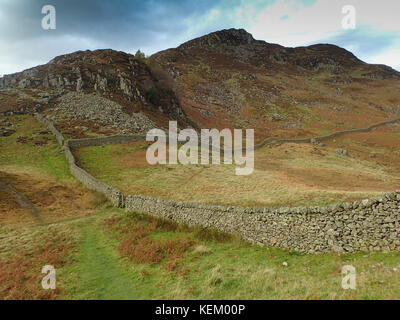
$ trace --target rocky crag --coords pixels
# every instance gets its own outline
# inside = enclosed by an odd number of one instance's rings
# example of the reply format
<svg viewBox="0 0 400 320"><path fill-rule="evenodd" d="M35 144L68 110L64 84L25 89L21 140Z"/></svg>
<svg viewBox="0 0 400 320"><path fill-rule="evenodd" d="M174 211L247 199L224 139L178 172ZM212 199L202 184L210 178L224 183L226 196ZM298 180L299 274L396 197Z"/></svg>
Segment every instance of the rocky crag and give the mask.
<svg viewBox="0 0 400 320"><path fill-rule="evenodd" d="M330 44L319 44L306 47L290 48L254 39L252 35L242 29L230 29L215 32L189 41L176 48L163 51L146 58L112 50L81 51L56 57L47 64L0 78L0 113L7 114L45 111L59 105L61 97L72 92L83 94L95 94L118 104L123 113L133 117L132 127L128 129L130 122L118 121L111 117L100 119L101 115L91 117L93 121L110 120L109 127L123 126L121 130L133 132L146 130L150 121L160 127L167 127L169 119L178 120L182 127L255 128L257 138L262 139L273 136L295 137L314 134L320 123L335 132L338 116L345 129L354 127L354 120L363 115L364 123L357 123L358 128L399 114L400 106L399 88L400 73L387 66L367 64L345 49ZM62 106L63 115L68 119L78 117L82 114L71 107L71 114ZM88 98L81 106L87 109L93 98ZM88 110L88 114L101 113L101 108Z"/></svg>
<svg viewBox="0 0 400 320"><path fill-rule="evenodd" d="M173 77L177 84L176 92L182 108L188 116L200 126L221 128L228 127L250 127L258 129L255 135L262 139L269 136L289 136L294 137L314 133L318 123L325 122L334 132L337 122L328 123L334 115L345 118L340 120L349 128L354 126L354 120L363 114L369 117L361 126L389 118L400 108L399 86L400 73L389 67L382 65L371 65L360 60L350 52L337 46L328 44L319 44L306 47L289 48L254 39L252 35L242 29L230 29L215 32L187 42L176 48L170 49L154 54L150 59L152 63L159 65ZM391 92L390 98L384 93L389 87Z"/></svg>
<svg viewBox="0 0 400 320"><path fill-rule="evenodd" d="M173 91L173 82L169 83L162 71L151 69L146 62L136 58L132 55L111 50L77 52L57 57L47 64L0 78L0 89L8 99L13 95L15 100L30 99L35 102L30 104L22 101L25 107L25 113L50 109L59 105L65 119L72 118L78 118L89 115L91 120L98 121L104 121L114 127L122 126L122 130L128 130L132 132L142 132L153 126L155 121L159 126L170 118L177 119L183 123L187 120ZM20 113L21 105L15 107L13 103L9 103L9 107L3 106L1 111L5 114ZM110 118L110 113L104 114L104 110L115 110L115 116ZM98 109L93 105L99 104ZM133 118L128 121L127 116Z"/></svg>

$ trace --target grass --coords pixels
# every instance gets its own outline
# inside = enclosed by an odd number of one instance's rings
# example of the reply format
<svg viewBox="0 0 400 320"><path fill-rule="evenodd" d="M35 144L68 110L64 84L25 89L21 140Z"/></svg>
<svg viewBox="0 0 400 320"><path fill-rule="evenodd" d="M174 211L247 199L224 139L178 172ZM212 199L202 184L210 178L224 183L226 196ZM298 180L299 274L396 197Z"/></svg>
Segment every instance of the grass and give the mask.
<svg viewBox="0 0 400 320"><path fill-rule="evenodd" d="M134 278L122 261L121 257L113 249L112 240L95 227L93 223L86 226L82 226L81 230L81 240L78 253L74 258L76 263L68 268L65 274L72 274L75 278L71 277L66 294L70 299L87 299L95 297L98 299L107 299L111 297L114 299L126 299L134 297L135 287L135 283Z"/></svg>
<svg viewBox="0 0 400 320"><path fill-rule="evenodd" d="M52 176L59 182L72 177L69 171L68 164L63 153L61 153L61 148L50 133L45 133L44 129L33 117L22 115L12 117L12 122L16 127L16 131L12 136L5 138L0 138L0 166L5 169L26 168ZM27 143L18 142L19 136L33 139L26 142ZM47 140L47 143L42 145L34 145L34 142L43 140Z"/></svg>
<svg viewBox="0 0 400 320"><path fill-rule="evenodd" d="M73 267L67 267L63 274L72 273L80 275L72 288L66 287L65 297L91 299L280 299L400 299L399 278L397 268L400 263L400 255L396 253L386 253L338 255L309 255L277 249L252 246L235 239L223 237L217 240L206 232L172 224L135 214L114 213L82 229L82 241ZM149 252L141 250L143 257L132 259L127 251L121 251L121 244L126 245L125 240L135 238L139 227L154 238L157 243L190 241L190 246L177 254L171 260L169 247L164 247L162 259L154 261L148 259ZM348 291L341 289L342 274L340 269L345 265L353 265L357 272L357 289ZM132 243L133 248L140 246L140 242Z"/></svg>
<svg viewBox="0 0 400 320"><path fill-rule="evenodd" d="M50 265L54 266L58 269L62 269L65 265L71 262L70 260L75 243L74 232L65 228L65 226L57 226L41 230L47 232L30 236L29 248L18 246L10 253L7 256L0 259L0 299L22 300L29 299L55 299L63 289L63 283L61 279L58 283L58 287L54 290L43 290L41 284L41 280L44 275L41 274L42 267L46 265ZM7 239L8 234L3 234L3 239ZM36 232L37 227L32 230Z"/></svg>
<svg viewBox="0 0 400 320"><path fill-rule="evenodd" d="M11 264L2 259L2 284L11 282L14 289L5 298L21 297L22 292L32 298L81 299L400 299L400 273L400 253L364 253L341 255L328 254L322 255L310 255L273 248L263 248L244 243L237 239L204 230L186 227L135 214L126 214L116 209L102 208L94 216L73 221L60 223L51 227L54 233L61 232L63 240L55 242L50 251L58 254L52 258L53 254L42 256L48 249L45 244L42 251L34 250L20 258L9 259ZM140 255L132 259L128 250L121 251L121 245L126 246L126 239L133 239L140 228L155 243L190 243L185 250L171 251L171 246L162 246L162 259L149 260L148 253L139 242L131 242L131 250L140 245ZM56 266L58 291L50 296L40 288L40 266L50 262ZM357 289L348 291L341 288L342 275L340 271L344 265L353 265L357 272ZM19 277L13 272L11 277L9 266L17 263L24 267L26 277ZM45 243L43 237L34 238L35 244ZM72 250L64 250L73 244ZM31 279L21 283L20 279Z"/></svg>
<svg viewBox="0 0 400 320"><path fill-rule="evenodd" d="M55 203L69 214L53 216L51 221L41 224L15 224L13 220L4 219L0 224L0 299L270 299L400 299L400 253L373 253L308 255L279 249L254 246L215 231L189 227L142 215L125 213L121 210L108 207L96 194L90 193L83 207L73 202ZM6 172L8 177L53 177L46 180L50 187L78 187L71 183L67 167L54 140L50 137L48 143L40 146L30 143L18 145L15 136L2 138L1 160L2 171ZM136 172L137 176L130 176L130 183L154 177L154 167L149 168L139 161L130 163L130 158L120 159L125 154L134 155L144 151L143 146L116 145L103 148L81 149L80 156L93 161L92 170L106 166L108 176L118 181L118 171L122 170L121 174ZM47 264L55 265L57 273L57 291L44 291L41 287L41 267ZM357 290L345 290L341 288L342 275L340 271L344 265L353 265L357 272ZM18 117L21 125L17 134L33 135L42 129L28 118ZM181 181L189 180L183 168L166 167L156 169L160 178L175 171ZM312 158L304 162L293 156L287 157L285 161L297 168L317 165ZM285 151L278 148L273 150L265 149L280 162ZM197 166L190 174L196 173L200 176L211 167ZM222 169L213 173L216 180L226 178L226 173ZM13 143L24 156L11 157ZM341 159L330 153L325 160L340 163ZM356 172L368 166L358 159L358 166L353 166ZM355 164L351 158L343 162L345 167ZM91 207L91 214L87 217L85 206ZM121 161L130 165L126 168L121 167ZM245 186L240 184L236 186L240 192ZM379 171L376 176L385 175L385 171ZM10 210L3 213L7 216L14 213ZM300 154L309 150L294 150ZM30 196L29 190L20 190ZM65 192L71 196L71 188ZM347 169L346 174L352 174L351 170ZM48 154L47 159L40 154Z"/></svg>
<svg viewBox="0 0 400 320"><path fill-rule="evenodd" d="M146 163L145 154L147 145L137 143L80 148L76 153L82 166L95 176L119 188L126 194L136 193L180 201L187 201L228 205L280 207L287 206L323 205L358 200L379 195L383 192L397 190L399 181L395 176L399 169L395 165L397 161L387 159L379 162L368 158L371 148L347 139L337 139L336 143L331 142L327 147L315 147L309 144L283 144L257 150L255 154L255 169L252 175L243 177L234 175L235 165L165 165L151 166ZM337 154L335 149L343 145L348 149L352 157L346 157ZM389 152L390 147L386 146L379 149L384 153ZM395 153L389 153L395 158ZM313 155L316 148L318 153Z"/></svg>

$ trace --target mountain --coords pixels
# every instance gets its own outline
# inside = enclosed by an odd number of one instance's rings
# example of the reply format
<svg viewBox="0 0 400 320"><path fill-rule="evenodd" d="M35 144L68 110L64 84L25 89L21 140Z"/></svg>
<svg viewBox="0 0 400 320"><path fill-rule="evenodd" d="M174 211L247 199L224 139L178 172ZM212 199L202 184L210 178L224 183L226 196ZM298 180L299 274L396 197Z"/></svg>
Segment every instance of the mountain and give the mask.
<svg viewBox="0 0 400 320"><path fill-rule="evenodd" d="M295 136L305 135L315 131L334 129L338 126L347 127L361 126L374 121L392 117L400 112L400 98L399 93L400 73L387 66L368 64L360 60L350 52L335 45L319 44L306 47L290 48L257 40L243 29L231 29L218 31L185 43L174 49L170 49L154 54L150 59L152 64L158 65L172 76L177 84L175 92L185 113L201 127L256 127L256 135L263 137L276 135Z"/></svg>
<svg viewBox="0 0 400 320"><path fill-rule="evenodd" d="M134 116L140 113L142 118L137 117L139 125L144 116L149 120L145 126L136 126L133 131L142 131L153 125L166 126L168 119L178 119L181 126L228 128L255 128L258 139L270 136L302 136L321 131L357 127L400 115L400 73L387 66L367 64L345 49L329 44L319 44L306 47L289 48L254 39L252 35L242 29L230 29L214 32L187 42L177 47L154 54L149 59L111 50L82 51L57 57L45 65L0 78L0 112L11 110L27 110L44 109L49 113L61 103L63 112L76 108L90 108L94 101L102 107L98 110L90 109L89 114L100 112L120 106L121 112ZM76 110L73 119L78 120L81 110ZM91 96L89 100L82 101L82 95ZM107 123L111 116L100 119Z"/></svg>
<svg viewBox="0 0 400 320"><path fill-rule="evenodd" d="M41 105L49 109L59 102L59 98L69 93L74 92L89 95L94 93L121 106L122 111L130 115L141 112L147 116L155 122L165 122L170 118L175 118L185 122L186 118L179 106L178 102L168 82L168 75L160 70L151 70L144 59L138 59L129 54L112 50L97 50L95 51L81 51L57 57L44 65L29 69L19 73L7 75L0 79L0 88L5 93L18 93L21 103L14 105L14 109L18 109L21 105L28 105L25 109L29 109L29 105L25 98L29 95ZM8 105L2 104L0 111L6 111L13 107L12 103Z"/></svg>

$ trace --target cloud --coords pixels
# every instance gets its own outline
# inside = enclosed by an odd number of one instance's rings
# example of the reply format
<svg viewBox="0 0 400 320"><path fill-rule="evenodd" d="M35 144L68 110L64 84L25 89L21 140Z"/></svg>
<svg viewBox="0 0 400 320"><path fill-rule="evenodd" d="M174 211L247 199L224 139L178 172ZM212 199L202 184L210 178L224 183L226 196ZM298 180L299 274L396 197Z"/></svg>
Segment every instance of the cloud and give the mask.
<svg viewBox="0 0 400 320"><path fill-rule="evenodd" d="M393 55L400 46L394 39L399 39L399 21L397 17L400 7L400 1L396 0L371 1L359 0L352 0L352 4L357 8L358 29L346 33L341 27L342 14L341 9L348 0L172 0L109 0L0 0L0 49L2 56L0 63L0 74L15 72L44 63L58 55L79 50L109 48L133 53L139 49L149 54L178 45L195 37L224 28L244 28L253 34L255 38L288 46L299 46L319 42L331 42L352 49L355 53L368 61L376 61L393 65ZM41 7L48 4L54 5L57 12L57 30L42 30L41 25L42 14Z"/></svg>
<svg viewBox="0 0 400 320"><path fill-rule="evenodd" d="M380 53L385 50L389 47L396 44L397 40L396 38L400 35L398 32L385 32L378 30L371 29L370 27L364 26L359 26L357 29L344 31L341 33L332 37L324 39L324 41L335 43L340 43L343 47L347 48L351 48L366 55L372 55Z"/></svg>
<svg viewBox="0 0 400 320"><path fill-rule="evenodd" d="M384 31L372 28L368 26L359 26L354 30L346 30L334 36L323 39L320 42L335 43L352 52L361 59L369 63L387 64L398 69L399 63L393 58L393 53L400 50L400 31ZM385 59L385 57L390 57L390 59Z"/></svg>
<svg viewBox="0 0 400 320"><path fill-rule="evenodd" d="M154 0L150 1L128 0L105 1L93 0L70 0L66 1L58 0L0 0L0 49L2 53L2 60L0 64L0 74L19 71L25 68L33 66L39 62L44 63L57 55L80 50L102 48L111 48L131 52L141 48L150 53L166 48L170 45L177 45L187 30L188 19L207 13L214 2L210 0L191 1L187 0L172 1ZM49 4L56 7L57 30L42 30L41 21L44 16L41 12L42 6Z"/></svg>
<svg viewBox="0 0 400 320"><path fill-rule="evenodd" d="M352 0L351 4L356 8L356 30L343 30L342 25L343 16L342 11L343 6L350 3L346 0L319 0L307 2L303 2L292 0L278 0L256 13L253 19L248 20L248 30L258 39L262 39L268 42L277 43L287 46L301 46L318 43L330 43L338 45L347 49L366 62L387 64L398 69L399 64L395 61L394 54L400 50L400 21L397 16L400 11L400 1L396 0L373 1L357 0Z"/></svg>
<svg viewBox="0 0 400 320"><path fill-rule="evenodd" d="M375 64L384 64L392 66L392 67L398 71L400 71L400 63L399 59L400 55L400 49L389 49L382 53L369 58L369 62Z"/></svg>

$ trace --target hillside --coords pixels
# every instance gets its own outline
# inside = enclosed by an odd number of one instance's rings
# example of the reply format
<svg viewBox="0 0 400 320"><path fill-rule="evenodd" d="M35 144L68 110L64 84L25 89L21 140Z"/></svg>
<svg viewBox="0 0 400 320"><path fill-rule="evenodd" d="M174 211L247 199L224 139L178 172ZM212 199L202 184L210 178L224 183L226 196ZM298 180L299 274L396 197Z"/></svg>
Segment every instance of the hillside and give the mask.
<svg viewBox="0 0 400 320"><path fill-rule="evenodd" d="M244 30L229 29L216 32L187 42L175 49L169 49L151 56L151 62L168 71L177 83L176 94L185 113L200 126L211 127L247 127L256 128L256 135L260 138L271 136L305 136L325 130L360 127L384 119L391 118L400 113L400 73L386 66L368 64L361 61L351 53L337 46L326 44L313 45L308 47L288 48L256 40Z"/></svg>
<svg viewBox="0 0 400 320"><path fill-rule="evenodd" d="M126 53L109 50L81 51L57 57L47 64L0 78L0 112L23 113L44 110L59 121L66 120L72 121L79 133L70 131L71 135L83 135L79 128L89 128L96 133L98 124L112 132L144 132L155 125L165 127L169 119L177 119L182 127L255 128L258 140L269 136L300 137L323 133L327 130L349 129L392 118L400 114L400 73L386 66L366 64L343 48L327 44L319 44L306 47L290 48L255 40L252 35L241 29L230 29L215 32L187 42L174 49L169 49L155 54L148 59L138 58ZM130 121L125 114L132 117L135 121Z"/></svg>
<svg viewBox="0 0 400 320"><path fill-rule="evenodd" d="M40 112L49 117L67 138L77 138L116 134L145 133L152 127L168 127L168 120L178 120L181 127L255 128L257 142L269 137L311 138L355 128L365 128L384 120L400 118L400 73L386 66L366 64L346 50L333 45L322 44L296 48L289 48L256 40L244 30L229 29L215 32L145 58L111 50L82 51L57 57L47 64L0 78L0 109L6 117L0 121L0 136L14 135L16 129L12 122L11 114ZM124 147L120 157L115 158L114 151L109 157L104 149L92 149L79 161L95 168L96 175L128 191L174 199L228 204L278 206L288 204L331 203L362 198L397 189L400 169L398 147L400 143L398 124L394 123L367 133L352 134L309 145L271 144L256 153L255 172L248 181L230 177L232 168L202 168L197 175L193 167L183 168L174 166L157 178L160 168L148 168L143 150L136 154ZM189 198L186 189L177 193L183 178L187 187L192 184ZM140 180L138 166L143 167L144 175ZM129 181L134 175L137 179L133 186ZM217 172L219 176L219 186L215 185ZM227 196L221 198L221 189ZM113 161L117 161L112 173Z"/></svg>
<svg viewBox="0 0 400 320"><path fill-rule="evenodd" d="M400 295L399 215L400 187L400 73L386 66L367 64L344 49L328 44L289 48L256 40L246 31L231 29L215 32L145 58L111 50L82 51L57 57L47 64L0 78L0 299L369 299L397 299ZM180 127L254 128L258 142L268 137L313 138L304 143L271 139L255 152L254 172L247 176L234 175L236 165L192 164L149 165L146 158L147 142L111 138L75 141L75 147L70 139L117 134L144 133L152 127L167 127L170 119L178 120ZM42 290L42 266L51 264L57 269L57 289ZM343 265L354 265L357 269L357 290L342 290ZM367 128L319 140L315 138L354 128ZM113 140L115 144L92 143ZM109 201L111 192L118 202ZM377 122L398 119L381 125Z"/></svg>
<svg viewBox="0 0 400 320"><path fill-rule="evenodd" d="M161 70L151 70L144 59L137 59L132 55L111 50L90 51L78 52L57 57L47 64L0 78L0 93L1 97L0 110L3 114L18 113L27 113L44 110L48 112L57 114L59 119L78 120L84 125L91 127L90 122L110 124L114 127L128 127L126 131L137 132L145 132L156 124L165 125L170 117L186 123L187 119L180 108L172 90L163 78L164 74ZM127 114L138 121L126 125L125 119ZM114 112L118 113L117 117L112 116ZM61 104L61 110L56 109Z"/></svg>

